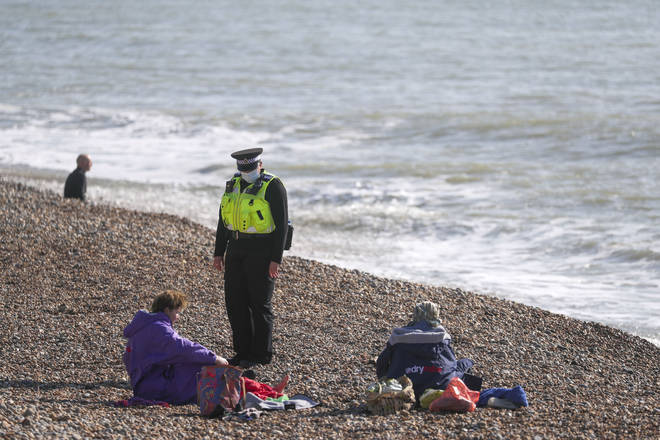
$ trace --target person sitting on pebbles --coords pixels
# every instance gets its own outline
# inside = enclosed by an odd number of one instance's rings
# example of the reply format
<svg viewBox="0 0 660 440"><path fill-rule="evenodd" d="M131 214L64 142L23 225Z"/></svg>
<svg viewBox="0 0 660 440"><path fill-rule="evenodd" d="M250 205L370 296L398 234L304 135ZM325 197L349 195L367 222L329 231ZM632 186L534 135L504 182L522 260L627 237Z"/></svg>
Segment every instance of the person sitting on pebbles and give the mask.
<svg viewBox="0 0 660 440"><path fill-rule="evenodd" d="M204 365L213 365L224 366L229 364L225 358L217 356L214 352L199 344L182 337L173 329L173 324L178 320L180 312L187 306L187 299L184 293L173 290L168 290L156 296L151 307L151 313L141 310L136 313L131 322L124 330L123 334L128 341L122 358L129 376L134 396L143 399L166 402L172 404L186 404L196 402L197 375Z"/></svg>
<svg viewBox="0 0 660 440"><path fill-rule="evenodd" d="M377 359L376 366L376 373L378 378L398 378L405 374L411 381L417 398L428 388L443 390L454 376L463 379L474 364L473 360L465 358L458 361L451 345L451 336L441 324L440 317L440 306L428 300L415 305L412 315L412 321L407 326L394 328L387 342L386 346Z"/></svg>

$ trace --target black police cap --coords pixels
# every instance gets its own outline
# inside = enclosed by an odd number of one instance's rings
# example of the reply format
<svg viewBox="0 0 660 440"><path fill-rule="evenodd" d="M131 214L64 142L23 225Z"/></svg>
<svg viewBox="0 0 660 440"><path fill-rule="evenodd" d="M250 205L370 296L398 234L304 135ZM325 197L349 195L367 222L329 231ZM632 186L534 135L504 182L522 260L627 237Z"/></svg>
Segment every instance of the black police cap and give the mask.
<svg viewBox="0 0 660 440"><path fill-rule="evenodd" d="M260 159L260 156L263 151L263 148L251 148L238 151L231 153L231 157L237 160L237 166L239 171L250 171L256 167Z"/></svg>

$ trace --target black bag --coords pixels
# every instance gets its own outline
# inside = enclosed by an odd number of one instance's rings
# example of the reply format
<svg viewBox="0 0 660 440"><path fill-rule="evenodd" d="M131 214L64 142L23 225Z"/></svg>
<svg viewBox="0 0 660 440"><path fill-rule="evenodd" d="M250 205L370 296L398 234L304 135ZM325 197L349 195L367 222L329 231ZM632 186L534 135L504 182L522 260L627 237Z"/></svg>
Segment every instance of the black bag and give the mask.
<svg viewBox="0 0 660 440"><path fill-rule="evenodd" d="M293 231L294 229L290 221L288 223L287 237L286 235L284 250L288 250L291 248Z"/></svg>

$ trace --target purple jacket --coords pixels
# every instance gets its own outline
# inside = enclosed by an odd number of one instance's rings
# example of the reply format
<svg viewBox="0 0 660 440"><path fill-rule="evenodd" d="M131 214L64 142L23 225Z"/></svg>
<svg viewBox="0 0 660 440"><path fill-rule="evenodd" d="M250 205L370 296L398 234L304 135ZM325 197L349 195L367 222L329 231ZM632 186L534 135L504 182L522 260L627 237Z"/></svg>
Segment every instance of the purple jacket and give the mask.
<svg viewBox="0 0 660 440"><path fill-rule="evenodd" d="M172 327L169 317L164 313L151 313L141 310L136 313L131 323L124 330L124 337L128 338L123 360L130 378L132 388L135 396L146 399L164 401L174 404L192 403L196 401L196 387L197 375L203 365L211 365L215 363L216 354L201 345L180 336Z"/></svg>

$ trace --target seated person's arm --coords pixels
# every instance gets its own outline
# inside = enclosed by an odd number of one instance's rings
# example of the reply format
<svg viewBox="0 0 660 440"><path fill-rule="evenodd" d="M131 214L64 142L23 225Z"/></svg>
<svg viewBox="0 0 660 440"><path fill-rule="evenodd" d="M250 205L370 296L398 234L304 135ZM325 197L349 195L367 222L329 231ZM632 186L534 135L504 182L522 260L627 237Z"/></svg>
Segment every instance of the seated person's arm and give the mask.
<svg viewBox="0 0 660 440"><path fill-rule="evenodd" d="M214 352L199 344L182 337L172 329L159 326L154 336L154 340L161 347L159 347L166 356L163 362L167 364L186 363L191 363L205 365L210 365L217 364L218 360L225 360L216 356Z"/></svg>

